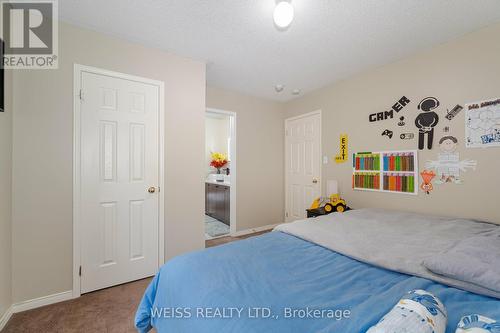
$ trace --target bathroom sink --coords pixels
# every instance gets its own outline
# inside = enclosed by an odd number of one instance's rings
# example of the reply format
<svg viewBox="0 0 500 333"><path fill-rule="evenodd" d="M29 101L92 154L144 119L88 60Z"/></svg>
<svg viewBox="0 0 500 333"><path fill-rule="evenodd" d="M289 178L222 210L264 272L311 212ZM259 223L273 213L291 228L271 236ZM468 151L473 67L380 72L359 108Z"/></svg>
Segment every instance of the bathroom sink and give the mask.
<svg viewBox="0 0 500 333"><path fill-rule="evenodd" d="M208 183L218 184L228 186L230 186L230 177L231 176L227 175L209 174L207 177L205 182ZM222 176L224 180L221 182L222 181L217 181L217 178L221 178Z"/></svg>

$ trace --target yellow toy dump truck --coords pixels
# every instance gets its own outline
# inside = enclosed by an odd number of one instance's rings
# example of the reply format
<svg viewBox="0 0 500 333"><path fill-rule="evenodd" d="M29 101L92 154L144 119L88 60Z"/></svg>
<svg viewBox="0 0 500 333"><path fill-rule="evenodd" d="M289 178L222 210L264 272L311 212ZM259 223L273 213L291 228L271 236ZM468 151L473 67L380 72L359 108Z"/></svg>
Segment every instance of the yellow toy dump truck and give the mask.
<svg viewBox="0 0 500 333"><path fill-rule="evenodd" d="M315 199L310 208L311 209L316 209L322 207L326 213L335 212L342 212L346 211L347 205L345 200L341 198L339 194L333 194L329 196L331 197L322 197Z"/></svg>

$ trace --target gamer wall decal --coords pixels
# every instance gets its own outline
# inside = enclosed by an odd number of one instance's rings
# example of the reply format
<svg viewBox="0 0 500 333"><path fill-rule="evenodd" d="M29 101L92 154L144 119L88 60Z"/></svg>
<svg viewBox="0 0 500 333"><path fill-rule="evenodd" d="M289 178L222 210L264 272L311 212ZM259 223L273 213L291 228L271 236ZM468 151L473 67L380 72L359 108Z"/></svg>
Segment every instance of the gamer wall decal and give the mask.
<svg viewBox="0 0 500 333"><path fill-rule="evenodd" d="M340 137L339 154L337 154L334 158L334 159L337 164L346 162L348 159L348 135L346 134L341 134Z"/></svg>
<svg viewBox="0 0 500 333"><path fill-rule="evenodd" d="M422 183L420 187L425 193L429 195L433 188L432 180L434 179L436 175L434 171L430 170L423 170L420 174L422 178Z"/></svg>
<svg viewBox="0 0 500 333"><path fill-rule="evenodd" d="M467 148L476 148L480 147L484 148L491 147L500 147L500 98L495 98L478 102L466 104L465 109L465 140Z"/></svg>
<svg viewBox="0 0 500 333"><path fill-rule="evenodd" d="M392 130L386 129L382 132L381 136L382 134L382 136L386 136L390 139L392 139L393 135L394 134Z"/></svg>
<svg viewBox="0 0 500 333"><path fill-rule="evenodd" d="M457 105L450 111L451 110L447 110L446 119L450 120L450 121L459 113L463 110L463 107L461 105Z"/></svg>
<svg viewBox="0 0 500 333"><path fill-rule="evenodd" d="M436 97L426 97L418 104L417 108L423 112L419 113L415 120L415 124L419 131L419 135L418 146L419 150L424 150L425 145L426 138L427 140L427 149L431 150L433 145L434 131L434 127L439 123L439 117L437 113L432 111L439 107L440 104Z"/></svg>
<svg viewBox="0 0 500 333"><path fill-rule="evenodd" d="M373 113L369 115L369 122L374 122L381 121L394 118L394 113L399 113L406 106L411 102L406 96L402 96L398 101L393 104L390 110L381 112Z"/></svg>
<svg viewBox="0 0 500 333"><path fill-rule="evenodd" d="M431 169L436 170L438 178L436 182L438 184L452 183L457 184L463 184L462 180L460 176L460 171L466 172L469 169L476 170L477 162L473 160L460 160L460 156L457 150L458 146L458 139L453 136L449 135L441 138L439 142L440 148L440 152L438 155L438 159L434 161L428 161L425 165L426 169Z"/></svg>
<svg viewBox="0 0 500 333"><path fill-rule="evenodd" d="M353 154L353 165L352 188L358 190L385 192L418 195L418 158L416 149L409 151L393 151L371 152L361 152Z"/></svg>
<svg viewBox="0 0 500 333"><path fill-rule="evenodd" d="M410 140L414 138L414 133L403 133L400 135L400 139L403 140Z"/></svg>

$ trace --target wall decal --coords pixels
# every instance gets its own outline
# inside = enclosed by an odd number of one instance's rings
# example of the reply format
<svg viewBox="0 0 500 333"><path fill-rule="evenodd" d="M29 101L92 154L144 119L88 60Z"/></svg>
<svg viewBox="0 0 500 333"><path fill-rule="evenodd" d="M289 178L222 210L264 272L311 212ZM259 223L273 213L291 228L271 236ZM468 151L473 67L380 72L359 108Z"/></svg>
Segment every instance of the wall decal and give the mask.
<svg viewBox="0 0 500 333"><path fill-rule="evenodd" d="M416 149L409 151L394 151L372 152L361 152L353 155L353 170L352 185L354 190L362 190L386 192L418 195L418 159Z"/></svg>
<svg viewBox="0 0 500 333"><path fill-rule="evenodd" d="M348 135L346 134L341 134L340 137L340 149L339 154L335 156L335 162L338 163L343 163L347 161L348 159Z"/></svg>
<svg viewBox="0 0 500 333"><path fill-rule="evenodd" d="M430 193L433 189L432 181L433 179L436 175L433 171L425 170L420 173L420 174L422 178L423 182L420 187L426 194L430 194Z"/></svg>
<svg viewBox="0 0 500 333"><path fill-rule="evenodd" d="M451 111L447 110L446 119L450 120L451 121L459 112L463 110L463 107L459 105L456 105Z"/></svg>
<svg viewBox="0 0 500 333"><path fill-rule="evenodd" d="M398 113L399 112L408 104L411 102L407 97L403 96L395 103L393 105L390 110L382 112L374 113L369 115L369 122L374 122L388 119L392 119L394 116L394 112Z"/></svg>
<svg viewBox="0 0 500 333"><path fill-rule="evenodd" d="M465 118L466 124L465 123L466 148L486 147L496 147L500 146L500 98L498 99L487 100L479 102L465 105L466 114Z"/></svg>
<svg viewBox="0 0 500 333"><path fill-rule="evenodd" d="M405 126L405 118L406 117L402 116L398 119L401 121L398 122L398 126Z"/></svg>
<svg viewBox="0 0 500 333"><path fill-rule="evenodd" d="M400 139L405 140L409 140L414 138L414 133L403 133L400 135Z"/></svg>
<svg viewBox="0 0 500 333"><path fill-rule="evenodd" d="M443 129L444 134L445 133L449 133L450 131L450 127L449 126L445 126Z"/></svg>
<svg viewBox="0 0 500 333"><path fill-rule="evenodd" d="M380 135L389 137L389 139L392 139L393 135L393 131L392 131L388 129L387 129Z"/></svg>
<svg viewBox="0 0 500 333"><path fill-rule="evenodd" d="M440 184L449 183L462 184L462 180L460 178L460 171L466 172L466 169L471 169L475 170L477 162L472 160L464 160L460 161L459 153L457 152L458 142L457 138L452 136L446 136L441 138L439 142L441 151L438 155L438 161L428 161L425 165L427 169L435 169L439 178L436 183Z"/></svg>
<svg viewBox="0 0 500 333"><path fill-rule="evenodd" d="M418 115L415 120L415 124L418 129L419 127L419 137L418 148L423 151L425 144L425 138L427 135L427 149L431 150L433 145L434 127L438 124L439 120L439 116L433 110L437 108L440 104L436 98L432 97L425 97L419 104L417 108L423 112Z"/></svg>

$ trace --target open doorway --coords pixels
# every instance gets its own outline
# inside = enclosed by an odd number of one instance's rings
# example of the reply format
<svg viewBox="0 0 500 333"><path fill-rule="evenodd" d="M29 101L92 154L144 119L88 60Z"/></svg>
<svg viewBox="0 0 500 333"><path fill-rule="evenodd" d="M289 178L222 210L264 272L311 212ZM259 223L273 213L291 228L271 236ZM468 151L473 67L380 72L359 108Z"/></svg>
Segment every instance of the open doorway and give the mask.
<svg viewBox="0 0 500 333"><path fill-rule="evenodd" d="M205 146L205 163L206 167L205 190L205 217L204 221L205 235L205 239L209 240L234 234L236 230L236 128L236 114L233 112L211 109L207 109L205 117L205 133L206 137Z"/></svg>

